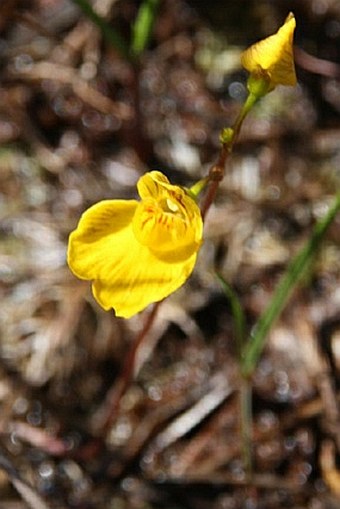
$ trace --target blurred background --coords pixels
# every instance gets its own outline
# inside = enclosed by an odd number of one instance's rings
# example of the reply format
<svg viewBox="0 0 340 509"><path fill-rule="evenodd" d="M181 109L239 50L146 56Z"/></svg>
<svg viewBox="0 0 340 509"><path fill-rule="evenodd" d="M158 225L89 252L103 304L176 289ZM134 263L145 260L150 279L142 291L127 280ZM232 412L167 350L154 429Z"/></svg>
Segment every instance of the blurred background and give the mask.
<svg viewBox="0 0 340 509"><path fill-rule="evenodd" d="M340 219L335 220L310 270L273 329L253 380L254 450L255 477L252 487L247 485L241 457L237 357L231 309L214 272L219 271L237 293L245 310L249 331L270 301L273 290L291 258L308 239L316 221L324 215L340 182L340 2L336 0L160 0L148 46L133 63L105 38L94 22L72 0L2 0L0 6L0 509L45 508L101 509L273 509L280 508L331 509L339 507L340 471L339 369L340 365ZM124 360L145 321L148 311L125 322L100 309L91 296L90 285L74 278L65 263L68 234L75 228L82 212L94 202L109 198L135 198L137 178L150 169L161 169L174 183L190 185L207 174L218 154L220 129L232 124L246 95L246 73L240 66L240 52L257 40L275 32L291 10L296 16L295 50L298 85L294 88L279 88L263 99L247 118L205 226L205 241L193 274L186 285L164 302L136 360L135 377L127 386L109 424L105 418L121 381ZM89 2L128 46L141 2L136 0L98 0Z"/></svg>

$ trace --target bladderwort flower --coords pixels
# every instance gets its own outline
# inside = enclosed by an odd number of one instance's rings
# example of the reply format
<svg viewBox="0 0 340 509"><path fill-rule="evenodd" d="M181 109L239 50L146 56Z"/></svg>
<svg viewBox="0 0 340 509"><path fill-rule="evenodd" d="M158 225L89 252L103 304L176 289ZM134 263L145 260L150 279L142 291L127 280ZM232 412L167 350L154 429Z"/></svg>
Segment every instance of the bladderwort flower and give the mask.
<svg viewBox="0 0 340 509"><path fill-rule="evenodd" d="M248 82L248 88L251 93L258 96L262 96L274 89L278 85L295 86L297 81L295 71L293 51L293 39L296 22L293 13L290 13L283 24L276 33L254 44L244 51L241 56L241 62L243 67L251 73Z"/></svg>
<svg viewBox="0 0 340 509"><path fill-rule="evenodd" d="M77 227L70 235L68 249L68 264L73 273L81 279L92 281L93 294L98 303L106 310L113 308L117 316L128 318L142 310L151 303L160 301L179 288L187 279L193 270L202 240L203 222L199 208L194 199L186 190L179 186L171 184L165 175L158 171L150 171L140 178L137 187L141 200L104 200L94 205L84 212Z"/></svg>

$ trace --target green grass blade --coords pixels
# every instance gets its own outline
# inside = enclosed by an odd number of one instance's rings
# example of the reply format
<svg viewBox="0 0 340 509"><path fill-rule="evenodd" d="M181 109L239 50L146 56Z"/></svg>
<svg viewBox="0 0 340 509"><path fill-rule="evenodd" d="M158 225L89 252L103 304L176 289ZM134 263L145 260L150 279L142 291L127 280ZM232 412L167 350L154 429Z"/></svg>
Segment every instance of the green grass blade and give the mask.
<svg viewBox="0 0 340 509"><path fill-rule="evenodd" d="M242 306L238 297L232 288L219 273L216 273L218 279L228 300L229 300L234 323L235 334L238 350L239 357L241 360L242 356L244 347L245 329L246 322L244 312Z"/></svg>
<svg viewBox="0 0 340 509"><path fill-rule="evenodd" d="M281 279L275 291L271 302L260 318L252 335L250 340L245 347L244 354L242 361L242 372L243 376L250 376L256 368L258 360L264 347L268 332L275 321L284 308L292 292L300 280L306 268L313 258L328 228L336 216L340 209L340 192L336 196L327 213L316 225L309 240L292 261L288 267L286 272Z"/></svg>
<svg viewBox="0 0 340 509"><path fill-rule="evenodd" d="M132 31L131 52L134 58L137 58L144 50L149 42L153 27L155 21L160 0L144 0L142 4L139 9Z"/></svg>
<svg viewBox="0 0 340 509"><path fill-rule="evenodd" d="M78 5L86 17L87 17L97 26L108 43L112 45L124 58L129 59L130 55L128 46L118 32L102 17L95 12L90 4L87 0L72 0L74 4Z"/></svg>
<svg viewBox="0 0 340 509"><path fill-rule="evenodd" d="M252 412L252 389L250 381L247 377L242 377L241 382L239 395L240 415L240 428L242 447L242 454L244 466L247 478L251 478L252 468L252 425L253 421ZM240 301L237 295L232 288L219 273L216 274L226 296L230 303L234 325L235 337L237 344L239 360L239 369L242 365L242 357L245 345L244 341L245 339L246 323L244 311Z"/></svg>

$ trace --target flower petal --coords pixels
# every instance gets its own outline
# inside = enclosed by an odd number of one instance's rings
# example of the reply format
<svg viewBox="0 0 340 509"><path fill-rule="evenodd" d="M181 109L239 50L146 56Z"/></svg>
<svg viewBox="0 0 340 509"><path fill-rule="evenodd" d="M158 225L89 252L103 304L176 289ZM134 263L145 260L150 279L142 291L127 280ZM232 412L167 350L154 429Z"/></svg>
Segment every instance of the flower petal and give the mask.
<svg viewBox="0 0 340 509"><path fill-rule="evenodd" d="M296 85L296 78L293 53L293 37L296 24L294 15L290 12L283 26L279 29L277 33L266 38L256 43L242 53L241 58L242 66L251 73L261 73L261 71L267 71L271 82L272 88L279 84L291 86Z"/></svg>
<svg viewBox="0 0 340 509"><path fill-rule="evenodd" d="M112 200L98 203L84 213L76 230L71 234L69 244L68 261L71 269L79 278L94 280L92 288L94 296L101 306L107 310L113 307L117 316L128 318L142 310L151 303L161 300L176 290L186 281L193 269L197 255L196 251L186 258L174 259L161 259L147 247L138 242L133 232L132 221L137 205L135 201Z"/></svg>
<svg viewBox="0 0 340 509"><path fill-rule="evenodd" d="M79 278L89 280L98 278L102 271L102 266L111 255L112 244L114 244L117 233L129 229L134 214L138 204L136 200L105 200L94 205L84 212L79 222L77 229L71 233L69 238L68 253L68 264L74 274Z"/></svg>
<svg viewBox="0 0 340 509"><path fill-rule="evenodd" d="M138 192L142 200L151 197L155 198L159 198L163 193L165 188L169 188L178 187L171 184L165 175L158 171L152 171L148 172L141 177L138 182L137 185Z"/></svg>

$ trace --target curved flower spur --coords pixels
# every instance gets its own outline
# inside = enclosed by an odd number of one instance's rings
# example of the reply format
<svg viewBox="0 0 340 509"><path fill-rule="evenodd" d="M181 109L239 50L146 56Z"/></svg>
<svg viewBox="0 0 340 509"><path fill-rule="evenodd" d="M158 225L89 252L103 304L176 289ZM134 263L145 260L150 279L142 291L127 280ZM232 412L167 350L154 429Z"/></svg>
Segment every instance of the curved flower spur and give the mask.
<svg viewBox="0 0 340 509"><path fill-rule="evenodd" d="M147 173L139 179L137 187L141 200L104 200L90 207L82 216L76 229L70 234L68 250L68 264L74 274L81 279L92 280L92 288L94 297L105 310L114 309L117 316L128 318L142 310L150 304L161 300L182 286L193 270L202 240L203 223L200 211L194 199L182 187L171 184L165 175L158 171L153 171Z"/></svg>

